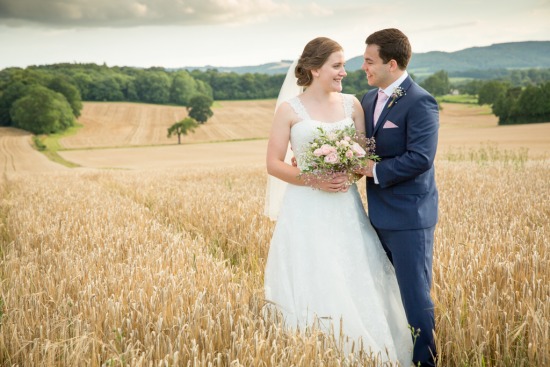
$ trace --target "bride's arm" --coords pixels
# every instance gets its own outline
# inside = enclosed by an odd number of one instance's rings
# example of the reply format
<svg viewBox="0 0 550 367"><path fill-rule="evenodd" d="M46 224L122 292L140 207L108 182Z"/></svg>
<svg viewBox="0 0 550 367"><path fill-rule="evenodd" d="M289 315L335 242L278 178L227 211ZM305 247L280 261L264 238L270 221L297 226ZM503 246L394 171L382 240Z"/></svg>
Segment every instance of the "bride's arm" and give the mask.
<svg viewBox="0 0 550 367"><path fill-rule="evenodd" d="M284 103L276 110L268 143L266 159L267 170L269 174L291 184L300 185L306 185L299 176L300 171L298 168L284 162L287 151L290 138L290 129L293 122L294 114L288 103Z"/></svg>

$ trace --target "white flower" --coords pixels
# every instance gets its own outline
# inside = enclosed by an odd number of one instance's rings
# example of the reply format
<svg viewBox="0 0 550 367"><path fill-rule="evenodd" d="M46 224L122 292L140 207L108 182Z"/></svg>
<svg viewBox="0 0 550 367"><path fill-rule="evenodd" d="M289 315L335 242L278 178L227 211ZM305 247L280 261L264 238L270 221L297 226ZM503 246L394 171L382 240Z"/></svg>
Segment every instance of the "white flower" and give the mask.
<svg viewBox="0 0 550 367"><path fill-rule="evenodd" d="M405 90L399 86L397 87L396 87L390 97L391 99L388 105L388 109L389 108L395 103L397 103L397 99L398 99L406 94Z"/></svg>

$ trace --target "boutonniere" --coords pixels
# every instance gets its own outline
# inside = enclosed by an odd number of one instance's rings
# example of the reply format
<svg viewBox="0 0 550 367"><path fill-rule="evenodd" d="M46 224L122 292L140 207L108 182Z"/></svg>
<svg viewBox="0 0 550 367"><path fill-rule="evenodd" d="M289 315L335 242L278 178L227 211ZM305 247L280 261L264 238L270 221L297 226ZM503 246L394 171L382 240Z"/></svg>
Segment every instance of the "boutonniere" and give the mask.
<svg viewBox="0 0 550 367"><path fill-rule="evenodd" d="M389 108L395 103L397 103L397 99L398 99L406 94L405 90L399 86L397 87L396 87L390 97L391 99L388 105L388 109Z"/></svg>

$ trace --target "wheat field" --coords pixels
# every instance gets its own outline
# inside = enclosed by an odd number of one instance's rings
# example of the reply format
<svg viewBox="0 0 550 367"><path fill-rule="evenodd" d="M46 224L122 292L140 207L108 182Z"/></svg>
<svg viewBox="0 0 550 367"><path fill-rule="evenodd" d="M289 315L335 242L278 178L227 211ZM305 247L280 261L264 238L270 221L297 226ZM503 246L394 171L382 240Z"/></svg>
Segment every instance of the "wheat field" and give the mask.
<svg viewBox="0 0 550 367"><path fill-rule="evenodd" d="M263 271L274 224L262 215L266 172L262 168L168 171L93 171L13 174L1 187L0 228L2 259L0 354L1 366L372 366L366 353L346 359L332 338L315 332L305 335L287 333L278 322L262 314ZM441 201L441 219L437 227L434 260L434 296L436 304L437 341L442 366L544 366L550 364L550 279L549 168L545 162L503 159L496 151L487 159L481 153L476 159L438 160L437 170Z"/></svg>
<svg viewBox="0 0 550 367"><path fill-rule="evenodd" d="M359 345L351 356L342 353L340 340L312 329L303 335L287 331L276 316L264 313L263 273L274 223L262 215L266 180L263 159L265 140L201 145L178 146L62 152L80 154L84 167L72 170L38 158L43 156L29 148L30 136L17 130L0 130L0 350L0 366L375 366L379 365ZM550 366L550 172L548 156L549 123L498 128L478 108L462 115L458 106L443 109L440 148L435 164L440 197L440 220L436 228L433 295L436 307L436 339L442 366ZM99 158L108 159L113 169L96 169L92 163ZM167 164L168 154L188 157Z"/></svg>

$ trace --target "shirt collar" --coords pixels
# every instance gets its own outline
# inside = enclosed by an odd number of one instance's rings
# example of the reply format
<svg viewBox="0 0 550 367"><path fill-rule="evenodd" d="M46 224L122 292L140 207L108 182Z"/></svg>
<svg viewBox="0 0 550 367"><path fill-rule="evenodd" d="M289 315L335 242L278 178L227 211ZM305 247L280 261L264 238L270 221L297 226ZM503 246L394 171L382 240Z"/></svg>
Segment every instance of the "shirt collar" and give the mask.
<svg viewBox="0 0 550 367"><path fill-rule="evenodd" d="M395 89L396 88L402 84L404 80L408 77L408 72L405 70L403 74L396 80L386 88L383 90L385 94L390 98Z"/></svg>

